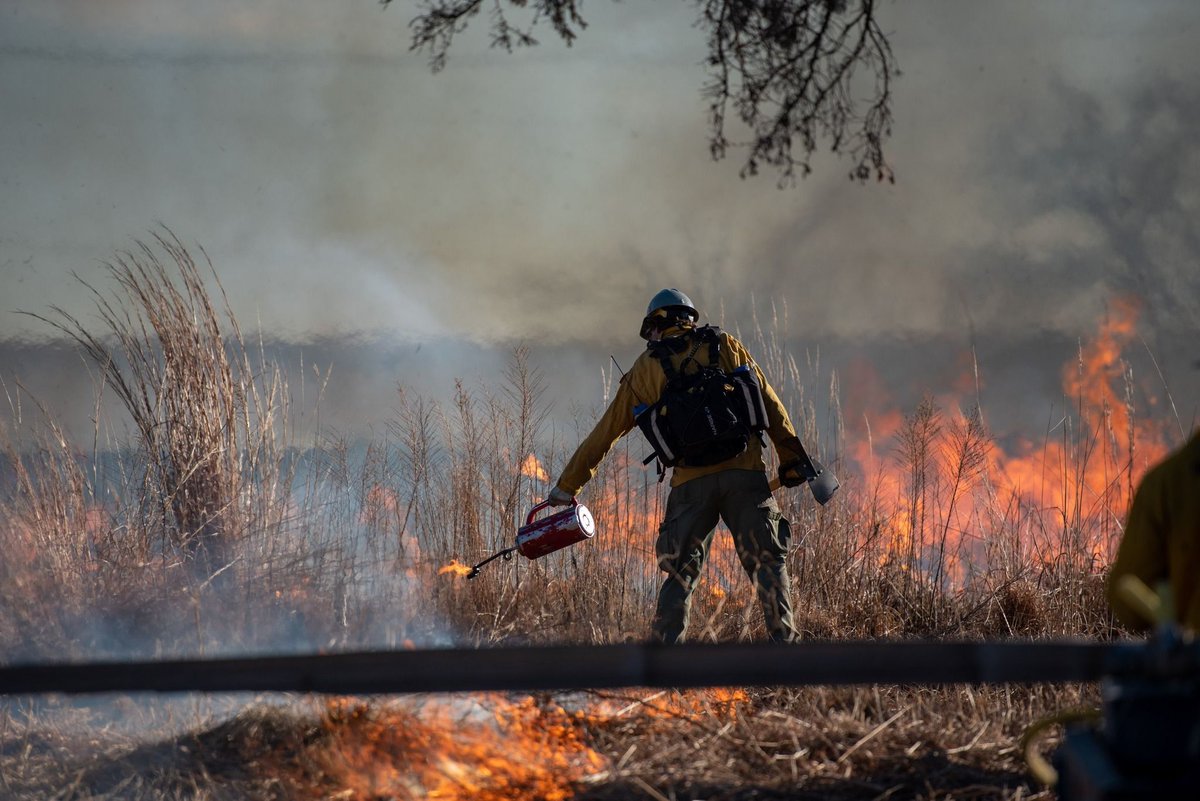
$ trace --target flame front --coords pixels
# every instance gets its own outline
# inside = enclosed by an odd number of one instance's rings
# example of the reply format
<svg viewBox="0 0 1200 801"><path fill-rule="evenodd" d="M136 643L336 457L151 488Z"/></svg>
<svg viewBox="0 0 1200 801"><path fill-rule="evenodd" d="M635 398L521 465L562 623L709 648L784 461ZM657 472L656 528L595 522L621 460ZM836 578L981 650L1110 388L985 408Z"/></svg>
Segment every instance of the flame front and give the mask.
<svg viewBox="0 0 1200 801"><path fill-rule="evenodd" d="M980 547L991 531L1014 530L1021 556L1044 565L1066 558L1086 569L1098 569L1109 561L1139 478L1169 451L1168 438L1160 420L1138 418L1134 412L1134 383L1123 352L1134 341L1139 305L1133 298L1114 298L1096 333L1062 369L1062 388L1067 407L1040 441L1018 433L996 439L985 425L982 411L958 394L929 398L908 416L890 408L864 415L863 431L848 449L852 464L860 471L885 538L880 561L930 573L930 553L936 554L938 579L964 580L963 556ZM861 391L880 396L879 384L868 379ZM892 458L878 456L876 443L892 447Z"/></svg>

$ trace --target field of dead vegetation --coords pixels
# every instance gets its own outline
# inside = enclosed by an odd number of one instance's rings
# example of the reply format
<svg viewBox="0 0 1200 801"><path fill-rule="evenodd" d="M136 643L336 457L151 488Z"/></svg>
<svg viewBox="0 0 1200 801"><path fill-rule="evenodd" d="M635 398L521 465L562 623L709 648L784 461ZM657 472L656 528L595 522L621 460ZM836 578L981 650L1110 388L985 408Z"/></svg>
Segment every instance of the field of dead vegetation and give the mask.
<svg viewBox="0 0 1200 801"><path fill-rule="evenodd" d="M118 441L103 421L89 441L75 441L55 422L53 401L5 386L9 414L0 428L0 658L5 662L325 651L418 646L627 642L644 638L657 584L652 541L665 500L636 435L619 443L581 499L597 517L596 538L537 561L496 562L470 582L463 569L508 543L592 420L567 433L547 425L547 386L528 350L517 347L492 384L457 386L450 403L435 403L417 386L401 387L370 441L296 434L294 380L232 319L214 272L167 233L115 259L96 291L95 325L50 309L45 324L78 345L107 396L120 402L133 436ZM375 800L394 799L1019 799L1054 797L1028 779L1016 743L1026 726L1047 713L1096 702L1092 686L890 687L607 692L402 698L229 697L9 698L0 709L0 796L6 799ZM1120 637L1103 601L1103 576L1138 476L1182 436L1177 423L1147 418L1121 357L1136 327L1136 305L1117 298L1091 340L1063 359L1064 418L1034 438L999 442L973 398L931 395L913 408L872 411L867 436L839 417L838 383L813 391L813 365L777 345L778 318L743 336L819 456L842 476L843 490L823 508L801 489L780 494L794 534L790 564L798 623L807 639ZM691 639L727 641L762 637L758 610L726 536L720 534L694 605Z"/></svg>

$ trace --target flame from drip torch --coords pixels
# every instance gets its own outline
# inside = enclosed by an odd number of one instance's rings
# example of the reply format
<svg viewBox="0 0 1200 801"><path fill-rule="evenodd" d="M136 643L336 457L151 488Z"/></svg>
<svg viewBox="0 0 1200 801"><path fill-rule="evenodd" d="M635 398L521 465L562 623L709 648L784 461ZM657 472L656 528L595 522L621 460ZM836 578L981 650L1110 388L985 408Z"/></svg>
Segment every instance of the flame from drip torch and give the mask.
<svg viewBox="0 0 1200 801"><path fill-rule="evenodd" d="M473 569L469 566L461 563L457 560L452 560L451 562L443 566L438 569L438 575L444 575L449 574L455 576L467 576Z"/></svg>

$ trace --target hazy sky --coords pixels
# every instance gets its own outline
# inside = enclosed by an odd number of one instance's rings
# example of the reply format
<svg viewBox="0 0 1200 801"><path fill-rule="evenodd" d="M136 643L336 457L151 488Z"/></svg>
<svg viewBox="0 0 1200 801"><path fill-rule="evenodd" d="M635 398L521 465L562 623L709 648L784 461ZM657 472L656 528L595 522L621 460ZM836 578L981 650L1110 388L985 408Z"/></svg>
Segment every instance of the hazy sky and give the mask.
<svg viewBox="0 0 1200 801"><path fill-rule="evenodd" d="M1071 339L1091 331L1113 291L1144 299L1149 340L1195 338L1200 302L1200 156L1194 133L1200 126L1200 3L1057 0L992 3L896 0L880 10L903 75L895 85L895 130L887 149L897 184L860 186L845 179L850 164L823 156L796 189L777 189L774 174L739 180L740 153L714 164L708 157L702 70L703 42L693 3L590 0L582 8L590 26L570 49L545 29L541 46L511 55L487 49L485 17L454 47L446 70L431 75L424 56L407 52L411 4L320 0L7 0L0 13L0 337L37 337L46 329L10 310L44 311L52 303L86 315L89 303L70 274L98 280L101 263L161 222L210 253L243 322L285 339L367 332L396 342L443 337L589 348L637 347L636 330L647 298L663 285L683 288L711 315L744 320L751 302L785 301L792 327L813 342L960 336L1035 339L1039 331Z"/></svg>

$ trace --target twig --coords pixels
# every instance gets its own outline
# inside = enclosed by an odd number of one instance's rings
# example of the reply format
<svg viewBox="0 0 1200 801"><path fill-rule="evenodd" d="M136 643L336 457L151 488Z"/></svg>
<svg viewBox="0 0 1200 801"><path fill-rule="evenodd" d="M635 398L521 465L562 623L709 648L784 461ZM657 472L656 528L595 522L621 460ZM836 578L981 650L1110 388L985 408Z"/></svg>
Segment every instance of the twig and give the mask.
<svg viewBox="0 0 1200 801"><path fill-rule="evenodd" d="M947 750L945 753L948 755L953 755L967 751L974 747L979 741L991 723L986 721L979 731L971 741L971 742L966 745Z"/></svg>
<svg viewBox="0 0 1200 801"><path fill-rule="evenodd" d="M842 763L862 746L875 737L897 720L911 708L906 706L887 720L880 724L874 729L855 743L836 760L838 764Z"/></svg>
<svg viewBox="0 0 1200 801"><path fill-rule="evenodd" d="M636 784L644 791L653 797L657 801L673 801L673 800L664 795L639 777L632 777L632 782Z"/></svg>

